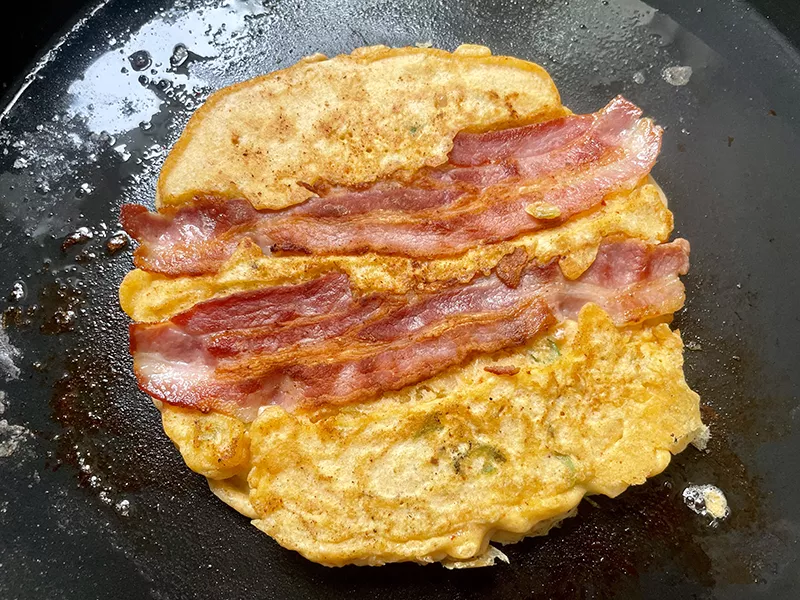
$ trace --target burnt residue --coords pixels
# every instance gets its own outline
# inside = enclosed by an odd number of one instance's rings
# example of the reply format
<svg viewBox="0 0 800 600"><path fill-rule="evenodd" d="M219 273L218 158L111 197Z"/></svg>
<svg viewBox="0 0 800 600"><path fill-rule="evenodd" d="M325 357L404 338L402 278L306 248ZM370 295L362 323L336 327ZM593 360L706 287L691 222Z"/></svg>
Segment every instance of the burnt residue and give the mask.
<svg viewBox="0 0 800 600"><path fill-rule="evenodd" d="M79 484L90 487L102 486L118 492L136 491L152 483L153 465L144 464L142 459L148 455L139 447L140 441L150 436L135 430L142 425L143 410L148 407L144 402L140 405L124 406L116 393L118 380L126 378L121 366L102 353L87 349L79 349L68 358L64 374L55 382L51 403L52 417L61 427L50 467L55 468L67 465L75 468Z"/></svg>
<svg viewBox="0 0 800 600"><path fill-rule="evenodd" d="M101 251L85 266L79 267L78 275L66 280L57 278L53 283L43 286L40 296L44 333L67 334L59 337L66 351L53 362L50 372L55 375L50 403L51 417L59 427L50 459L50 468L57 469L66 466L75 472L79 484L95 491L102 500L141 490L155 483L153 475L159 469L157 449L168 445L158 422L157 411L145 396L139 393L132 375L131 359L128 352L127 318L119 307L116 295L120 277L125 268L110 269L112 257ZM57 327L65 314L73 318L68 329Z"/></svg>
<svg viewBox="0 0 800 600"><path fill-rule="evenodd" d="M74 330L79 314L81 304L85 296L84 291L75 285L61 279L56 280L43 286L40 292L38 305L34 306L32 313L41 320L40 331L45 334L54 335L70 332Z"/></svg>
<svg viewBox="0 0 800 600"><path fill-rule="evenodd" d="M777 440L790 433L792 424L786 417L793 403L790 398L776 396L771 391L769 369L760 350L753 344L762 335L749 324L749 316L759 303L758 292L739 285L726 292L724 305L713 305L706 290L723 288L719 273L700 262L686 279L687 291L687 307L676 315L673 326L681 331L686 347L699 349L685 355L685 370L687 382L701 397L704 420L710 427L714 437L728 439L736 453L752 455L758 447L766 442ZM728 317L720 321L721 315Z"/></svg>
<svg viewBox="0 0 800 600"><path fill-rule="evenodd" d="M130 245L130 238L125 231L120 230L114 233L106 242L106 249L109 254L114 254Z"/></svg>
<svg viewBox="0 0 800 600"><path fill-rule="evenodd" d="M93 231L87 227L80 227L79 229L65 237L61 245L62 252L66 252L73 246L80 244L84 244L93 239L94 235Z"/></svg>
<svg viewBox="0 0 800 600"><path fill-rule="evenodd" d="M27 335L43 334L34 345L36 351L30 354L30 374L50 389L51 420L57 427L52 431L42 430L39 435L53 442L47 454L47 467L55 471L65 467L75 473L79 485L92 491L105 503L121 494L137 491L153 483L153 473L157 467L150 449L166 446L154 407L136 388L132 378L127 336L127 319L118 306L116 291L125 266L117 260L126 244L119 245L113 254L101 251L106 239L95 236L68 244L67 249L78 243L87 244L76 256L62 255L55 260L47 259L31 281L27 302L10 302L3 313L3 324ZM58 257L58 246L49 249Z"/></svg>
<svg viewBox="0 0 800 600"><path fill-rule="evenodd" d="M40 332L49 335L56 335L73 331L79 316L80 306L85 295L80 282L71 281L65 278L52 278L48 281L44 282L38 292L36 302L27 304L14 302L6 306L2 313L3 322L4 326L25 329L37 326Z"/></svg>
<svg viewBox="0 0 800 600"><path fill-rule="evenodd" d="M577 597L611 597L636 590L641 576L653 567L663 568L667 564L682 571L686 577L703 586L714 585L713 562L695 538L701 533L680 497L681 485L679 469L673 468L669 473L655 478L644 485L631 488L619 498L593 497L593 503L583 502L576 518L565 521L561 528L554 530L545 538L528 540L512 556L543 576L533 590L536 597L568 598Z"/></svg>
<svg viewBox="0 0 800 600"><path fill-rule="evenodd" d="M24 328L31 325L37 313L37 308L34 306L25 307L17 305L10 305L2 312L3 323L4 327L9 327Z"/></svg>

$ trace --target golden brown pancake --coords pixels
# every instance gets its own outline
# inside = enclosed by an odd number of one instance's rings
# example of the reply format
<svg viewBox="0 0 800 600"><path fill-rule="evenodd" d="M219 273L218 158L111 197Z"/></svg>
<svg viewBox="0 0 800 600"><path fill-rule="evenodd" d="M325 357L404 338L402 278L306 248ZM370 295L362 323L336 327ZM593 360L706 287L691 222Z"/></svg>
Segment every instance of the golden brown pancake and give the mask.
<svg viewBox="0 0 800 600"><path fill-rule="evenodd" d="M165 429L191 469L207 477L215 494L284 546L325 565L376 565L394 561L442 562L451 567L482 566L504 556L489 545L541 534L573 512L586 493L615 496L665 469L671 457L704 431L696 395L683 380L681 337L664 323L648 322L618 329L600 308L588 304L577 321L565 321L525 347L477 358L425 381L360 404L289 411L279 407L266 407L251 424L221 413L204 413L159 403ZM330 59L315 55L294 66L217 92L194 116L164 166L158 186L158 207L180 206L198 196L245 198L258 208L281 208L307 200L313 184L359 185L445 163L455 134L465 129L481 131L568 115L548 74L539 66L514 58L492 56L487 48L466 44L452 54L436 49L370 47ZM602 238L631 237L654 243L668 240L674 222L659 187L646 180L631 192L615 194L599 206L557 226L505 242L480 246L458 257L425 261L375 254L317 256L267 255L246 240L217 274L172 277L134 269L119 289L122 308L137 322L163 321L203 300L267 286L304 281L333 270L346 272L359 292L406 292L449 280L469 281L476 273L487 273L516 246L541 263L557 258L566 277L576 278L592 263ZM493 365L513 366L506 374L491 372Z"/></svg>

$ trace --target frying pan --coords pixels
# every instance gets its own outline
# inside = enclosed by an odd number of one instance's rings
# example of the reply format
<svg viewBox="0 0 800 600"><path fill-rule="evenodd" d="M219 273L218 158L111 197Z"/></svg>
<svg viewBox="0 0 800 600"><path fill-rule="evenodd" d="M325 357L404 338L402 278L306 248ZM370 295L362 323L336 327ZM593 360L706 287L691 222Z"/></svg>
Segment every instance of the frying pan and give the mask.
<svg viewBox="0 0 800 600"><path fill-rule="evenodd" d="M569 598L797 598L799 593L800 389L800 234L800 138L800 11L794 3L607 0L474 1L236 0L222 1L112 0L96 3L62 2L23 7L30 19L4 18L6 41L15 44L2 73L6 88L0 124L0 287L5 328L0 335L0 391L0 597L7 598ZM670 199L677 233L693 243L687 306L675 319L687 343L686 376L703 398L703 415L713 434L706 453L689 447L660 475L613 500L598 497L549 535L505 548L512 564L463 572L411 565L331 570L311 563L277 545L212 496L202 478L189 472L161 429L156 411L133 383L125 320L115 296L119 281L131 267L131 249L116 232L119 206L124 202L152 203L159 165L191 113L213 89L283 67L314 51L331 55L369 44L406 45L424 41L449 50L466 40L540 63L553 75L565 103L579 113L595 110L621 92L667 128L662 152L654 173ZM682 490L690 484L715 484L727 494L732 515L715 527L684 504ZM36 48L39 62L22 66Z"/></svg>

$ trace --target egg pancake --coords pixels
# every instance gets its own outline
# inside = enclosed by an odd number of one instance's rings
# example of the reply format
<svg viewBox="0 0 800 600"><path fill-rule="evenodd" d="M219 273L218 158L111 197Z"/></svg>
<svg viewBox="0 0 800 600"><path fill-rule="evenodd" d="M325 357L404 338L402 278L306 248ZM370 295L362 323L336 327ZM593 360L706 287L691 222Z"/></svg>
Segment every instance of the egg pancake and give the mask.
<svg viewBox="0 0 800 600"><path fill-rule="evenodd" d="M704 432L697 395L684 382L681 336L666 323L684 301L679 276L688 268L688 242L667 242L674 224L664 196L648 174L660 144L660 129L623 98L592 115L574 115L562 105L556 87L542 67L515 58L494 56L483 46L464 45L451 54L437 49L369 47L330 59L314 55L297 65L218 92L195 114L164 165L157 189L157 214L139 207L123 209L123 222L140 242L136 265L120 286L120 305L135 322L130 331L137 378L161 411L164 428L190 468L208 478L213 492L283 546L324 565L378 565L394 561L439 562L454 568L491 565L504 554L490 545L543 534L574 511L585 494L617 495L665 469L671 457Z"/></svg>

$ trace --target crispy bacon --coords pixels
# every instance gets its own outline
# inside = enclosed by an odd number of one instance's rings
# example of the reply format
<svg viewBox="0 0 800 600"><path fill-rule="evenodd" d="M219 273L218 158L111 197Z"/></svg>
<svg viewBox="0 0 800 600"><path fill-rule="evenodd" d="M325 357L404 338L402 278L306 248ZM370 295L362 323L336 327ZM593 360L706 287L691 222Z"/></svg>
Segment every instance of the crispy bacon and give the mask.
<svg viewBox="0 0 800 600"><path fill-rule="evenodd" d="M557 224L600 203L609 193L634 187L650 170L660 149L661 129L646 119L640 119L641 110L622 98L618 98L593 115L569 116L534 125L484 134L458 134L447 166L422 171L409 182L379 182L366 189L329 188L300 205L280 211L257 211L244 200L201 199L170 214L149 213L141 206L124 205L121 220L127 231L141 243L134 260L139 268L167 274L199 274L216 271L247 237L266 251L296 251L319 254L375 252L425 258L457 255L476 245L501 241Z"/></svg>
<svg viewBox="0 0 800 600"><path fill-rule="evenodd" d="M343 310L316 318L300 319L285 327L263 327L225 331L211 336L208 341L208 350L212 356L219 358L235 356L246 353L259 354L268 354L274 360L281 351L303 344L307 346L318 340L322 340L342 335L388 309L392 304L385 296L375 296L353 301Z"/></svg>
<svg viewBox="0 0 800 600"><path fill-rule="evenodd" d="M291 364L273 369L263 376L246 379L220 377L211 364L201 359L193 362L161 361L157 353L145 352L135 361L134 368L142 390L163 401L205 411L214 410L231 413L245 420L252 420L261 406L280 405L288 409L310 405L337 404L365 400L387 391L399 389L430 377L478 352L491 352L523 343L551 324L554 320L543 301L533 300L513 314L497 315L490 319L454 324L439 335L399 341L376 348L362 348L362 354L341 360L308 364Z"/></svg>
<svg viewBox="0 0 800 600"><path fill-rule="evenodd" d="M602 244L595 263L575 282L564 278L556 263L524 266L516 287L509 287L495 274L433 292L404 296L380 294L356 298L342 282L343 275L328 275L307 284L269 288L260 293L248 292L202 303L165 323L132 325L131 341L135 370L141 388L153 397L169 403L205 410L220 410L250 420L261 406L276 404L290 409L322 403L337 404L362 400L424 380L477 354L523 345L558 319L573 318L586 302L599 303L619 325L675 312L683 304L683 287L678 278L688 267L688 244L683 240L652 247L636 239ZM320 297L329 298L330 312L298 310L275 319L277 297L297 307L310 306ZM237 328L221 329L229 315ZM238 298L243 296L247 309L235 310Z"/></svg>
<svg viewBox="0 0 800 600"><path fill-rule="evenodd" d="M320 196L311 198L302 204L286 209L283 213L287 215L298 215L306 217L321 218L347 217L377 211L404 211L408 212L428 210L452 204L466 193L465 189L454 187L433 187L421 188L404 186L397 182L379 183L364 191L351 191L344 188L335 188Z"/></svg>

